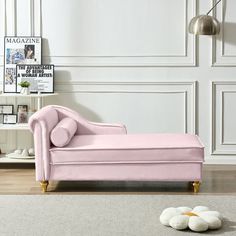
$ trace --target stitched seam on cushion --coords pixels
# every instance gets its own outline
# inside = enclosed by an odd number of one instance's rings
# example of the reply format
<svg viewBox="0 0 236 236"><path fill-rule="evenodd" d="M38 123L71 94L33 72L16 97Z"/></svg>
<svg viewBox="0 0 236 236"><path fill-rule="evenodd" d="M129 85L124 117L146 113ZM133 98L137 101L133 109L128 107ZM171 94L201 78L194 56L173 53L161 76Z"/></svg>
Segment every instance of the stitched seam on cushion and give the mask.
<svg viewBox="0 0 236 236"><path fill-rule="evenodd" d="M170 164L175 163L173 164L184 163L203 163L203 161L114 161L116 162L112 161L111 162L107 161L102 162L94 161L78 161L80 162L72 161L69 161L65 162L52 162L49 164L54 165L60 165L73 164L88 165L105 164L159 164L157 163L164 164L162 163Z"/></svg>
<svg viewBox="0 0 236 236"><path fill-rule="evenodd" d="M126 148L92 148L86 149L72 148L68 148L64 147L62 148L52 148L48 151L79 151L97 151L102 150L100 151L109 150L120 150L118 151L125 150L160 150L166 150L185 149L183 150L190 149L204 149L204 147L183 147L167 148L163 147L157 148Z"/></svg>

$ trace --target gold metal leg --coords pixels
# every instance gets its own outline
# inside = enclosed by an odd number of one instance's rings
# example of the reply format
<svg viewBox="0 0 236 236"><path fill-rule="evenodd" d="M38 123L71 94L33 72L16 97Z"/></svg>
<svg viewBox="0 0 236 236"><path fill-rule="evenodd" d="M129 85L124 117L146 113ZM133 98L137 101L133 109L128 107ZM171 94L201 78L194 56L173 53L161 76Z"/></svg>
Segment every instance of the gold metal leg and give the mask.
<svg viewBox="0 0 236 236"><path fill-rule="evenodd" d="M198 193L200 188L200 182L199 181L195 181L192 183L193 187L194 193Z"/></svg>
<svg viewBox="0 0 236 236"><path fill-rule="evenodd" d="M48 181L40 181L41 189L43 193L47 192L47 188L49 183Z"/></svg>

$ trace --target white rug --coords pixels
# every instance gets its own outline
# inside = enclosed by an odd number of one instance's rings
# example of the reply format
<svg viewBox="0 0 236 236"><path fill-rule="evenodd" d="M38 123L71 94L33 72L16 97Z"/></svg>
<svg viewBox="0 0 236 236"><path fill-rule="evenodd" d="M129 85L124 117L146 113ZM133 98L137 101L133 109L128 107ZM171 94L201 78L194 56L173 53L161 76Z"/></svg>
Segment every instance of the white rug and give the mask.
<svg viewBox="0 0 236 236"><path fill-rule="evenodd" d="M0 236L7 236L78 236L154 236L203 235L236 235L236 197L232 196L211 196L159 195L110 195L92 194L94 195L4 195L0 196ZM223 228L217 231L210 231L206 233L199 234L188 231L178 231L162 226L159 221L159 215L164 208L171 206L184 206L184 205L192 207L196 205L205 205L210 207L211 209L220 211L225 218Z"/></svg>

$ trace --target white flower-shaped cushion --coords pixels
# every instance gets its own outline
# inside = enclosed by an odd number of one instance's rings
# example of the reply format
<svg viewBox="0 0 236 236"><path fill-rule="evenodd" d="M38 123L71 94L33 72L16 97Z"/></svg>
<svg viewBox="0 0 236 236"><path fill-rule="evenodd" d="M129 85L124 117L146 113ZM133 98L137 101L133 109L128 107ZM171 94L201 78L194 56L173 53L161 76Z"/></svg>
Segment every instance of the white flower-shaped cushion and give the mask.
<svg viewBox="0 0 236 236"><path fill-rule="evenodd" d="M222 218L221 214L217 211L210 211L208 207L202 206L197 206L193 208L194 209L187 207L179 207L175 208L173 207L167 208L161 213L160 217L160 221L163 225L172 227L173 228L179 230L183 230L188 228L196 232L203 232L209 229L219 229L222 225Z"/></svg>

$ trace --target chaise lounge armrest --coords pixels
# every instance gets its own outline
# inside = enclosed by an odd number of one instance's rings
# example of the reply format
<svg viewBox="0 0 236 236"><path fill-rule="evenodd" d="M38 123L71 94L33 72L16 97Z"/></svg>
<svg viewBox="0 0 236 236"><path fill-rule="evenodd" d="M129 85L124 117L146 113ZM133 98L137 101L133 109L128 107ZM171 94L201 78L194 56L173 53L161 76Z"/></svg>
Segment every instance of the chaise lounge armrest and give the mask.
<svg viewBox="0 0 236 236"><path fill-rule="evenodd" d="M99 134L97 135L114 134L126 134L127 132L125 126L120 124L113 124L97 123L91 122L82 117L76 112L68 108L63 107L61 106L51 105L43 108L31 116L29 120L29 126L32 133L33 133L35 146L36 172L36 180L41 181L49 179L50 173L50 159L49 150L51 146L50 135L53 128L64 118L69 117L73 119L77 122L77 128L76 135L92 135Z"/></svg>
<svg viewBox="0 0 236 236"><path fill-rule="evenodd" d="M59 121L57 111L51 107L48 106L43 108L39 111L32 115L29 120L29 126L30 130L33 134L35 151L36 180L39 181L43 181L48 179L50 175L50 169L49 162L50 164L49 150L51 145L50 138L50 133L51 131L56 125Z"/></svg>

